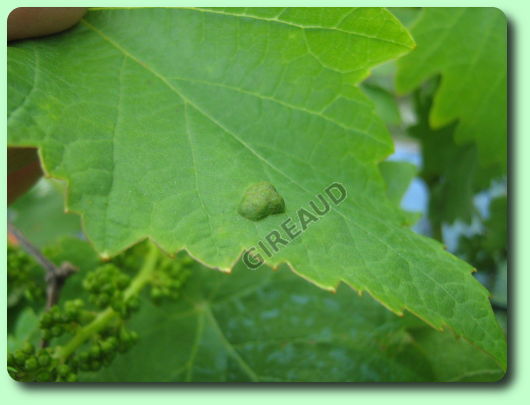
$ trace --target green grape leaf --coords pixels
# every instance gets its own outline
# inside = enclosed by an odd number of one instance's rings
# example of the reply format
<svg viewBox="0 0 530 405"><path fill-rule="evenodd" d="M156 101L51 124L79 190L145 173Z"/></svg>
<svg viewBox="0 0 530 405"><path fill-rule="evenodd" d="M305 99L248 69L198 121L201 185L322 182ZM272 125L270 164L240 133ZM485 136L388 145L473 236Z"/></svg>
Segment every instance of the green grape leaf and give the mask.
<svg viewBox="0 0 530 405"><path fill-rule="evenodd" d="M419 16L422 8L420 7L388 7L387 9L395 16L400 20L400 22L408 28L412 26Z"/></svg>
<svg viewBox="0 0 530 405"><path fill-rule="evenodd" d="M7 352L11 353L18 349L27 341L29 341L34 344L38 343L39 335L38 333L39 319L31 307L25 307L17 317L14 327L13 333L7 335Z"/></svg>
<svg viewBox="0 0 530 405"><path fill-rule="evenodd" d="M267 269L251 272L241 262L230 276L197 266L177 302L168 302L158 307L143 302L139 313L132 317L128 327L140 333L139 341L128 353L117 356L111 365L95 373L86 373L80 376L80 380L115 382L138 381L164 382L173 381L254 381L285 382L306 381L364 381L379 382L402 381L457 381L469 377L476 381L486 381L503 376L502 369L489 357L461 339L456 339L449 333L437 332L410 315L398 318L367 296L359 296L343 286L333 295L300 280L284 266L276 273ZM343 315L355 307L355 316Z"/></svg>
<svg viewBox="0 0 530 405"><path fill-rule="evenodd" d="M508 237L508 231L507 227L508 221L508 200L507 195L502 195L492 199L490 202L489 211L489 217L484 224L486 228L485 241L484 245L485 249L494 254L497 252L501 252L506 256Z"/></svg>
<svg viewBox="0 0 530 405"><path fill-rule="evenodd" d="M508 303L508 296L507 292L508 288L508 265L506 259L499 263L496 270L495 279L494 285L492 289L492 301L496 304L501 306L507 309Z"/></svg>
<svg viewBox="0 0 530 405"><path fill-rule="evenodd" d="M435 223L452 223L457 220L470 223L476 210L473 199L476 194L490 187L493 179L502 177L502 171L499 165L490 165L486 167L480 165L476 144L457 145L453 137L456 128L454 124L436 129L431 128L428 121L429 112L432 106L433 96L436 90L436 83L432 80L422 90L415 93L415 109L418 120L416 124L408 128L409 135L419 140L422 151L422 165L421 176L430 189L429 210L429 218Z"/></svg>
<svg viewBox="0 0 530 405"><path fill-rule="evenodd" d="M81 234L81 226L79 216L72 214L64 213L64 195L66 190L60 182L48 179L41 179L32 189L22 196L8 208L8 216L13 225L23 233L34 245L42 248L55 243L57 239L66 235L73 236Z"/></svg>
<svg viewBox="0 0 530 405"><path fill-rule="evenodd" d="M395 204L399 206L403 197L405 194L412 180L416 176L418 169L414 164L406 162L396 161L385 161L380 163L379 167L387 185L387 190L388 198Z"/></svg>
<svg viewBox="0 0 530 405"><path fill-rule="evenodd" d="M499 163L502 167L506 167L507 153L507 24L505 15L497 8L425 8L411 30L417 44L417 49L398 62L397 89L401 92L410 92L428 78L441 73L442 81L436 95L430 115L430 123L436 129L458 120L458 124L454 135L459 144L473 141L478 145L480 160L484 165Z"/></svg>
<svg viewBox="0 0 530 405"><path fill-rule="evenodd" d="M486 290L471 275L471 267L443 250L439 243L415 234L402 225L402 213L388 198L378 164L392 152L392 139L357 84L368 74L370 67L408 52L415 45L408 32L388 11L379 8L193 9L139 9L90 11L76 28L67 33L38 40L18 42L8 50L8 144L38 146L46 174L68 180L68 209L82 214L85 232L101 255L109 257L148 236L169 253L184 249L205 264L228 272L241 254L289 222L308 229L265 261L274 267L287 262L293 271L321 287L333 291L342 280L359 291L365 290L398 315L407 309L438 329L449 327L496 358L504 368L506 359L505 338L493 315ZM287 211L255 222L238 215L238 204L249 185L263 181L271 182L285 201ZM346 199L309 224L300 222L300 211L331 184L344 187Z"/></svg>
<svg viewBox="0 0 530 405"><path fill-rule="evenodd" d="M383 119L388 126L396 126L401 124L401 117L397 101L393 94L384 88L376 85L365 83L362 87L364 92L373 102L376 108L376 111L379 117Z"/></svg>
<svg viewBox="0 0 530 405"><path fill-rule="evenodd" d="M401 202L411 183L415 176L417 175L418 169L415 165L408 162L396 161L384 161L379 164L380 170L385 180L387 189L387 196L397 207L401 207ZM421 217L421 213L408 211L403 209L402 211L404 224L411 226Z"/></svg>
<svg viewBox="0 0 530 405"><path fill-rule="evenodd" d="M430 330L423 328L410 331L413 339L427 359L431 367L432 372L436 377L438 381L451 382L491 382L498 381L504 377L504 372L498 367L496 367L492 360L470 345L460 339L446 333L436 333Z"/></svg>

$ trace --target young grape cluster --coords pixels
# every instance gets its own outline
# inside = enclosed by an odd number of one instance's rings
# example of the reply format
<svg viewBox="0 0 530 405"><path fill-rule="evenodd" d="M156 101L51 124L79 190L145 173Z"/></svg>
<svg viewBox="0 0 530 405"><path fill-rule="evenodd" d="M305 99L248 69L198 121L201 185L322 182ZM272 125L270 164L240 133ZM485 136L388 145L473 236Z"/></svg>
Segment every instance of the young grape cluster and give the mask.
<svg viewBox="0 0 530 405"><path fill-rule="evenodd" d="M128 318L139 306L139 299L137 296L125 297L124 293L126 289L130 284L131 278L114 264L110 263L99 267L88 275L83 282L83 287L89 294L89 298L90 302L100 309L110 306L124 318Z"/></svg>
<svg viewBox="0 0 530 405"><path fill-rule="evenodd" d="M124 326L119 328L111 328L101 334L101 338L97 341L93 343L85 350L80 352L73 357L70 363L82 371L97 371L103 366L109 365L118 353L125 353L138 341L138 335L136 332L127 330Z"/></svg>
<svg viewBox="0 0 530 405"><path fill-rule="evenodd" d="M8 371L17 381L46 381L69 382L77 381L79 372L94 372L110 364L118 353L123 353L129 350L139 338L136 332L128 330L125 325L126 321L140 305L139 292L130 288L145 259L146 251L145 242L121 254L110 262L106 263L87 273L82 283L86 296L61 303L44 312L40 319L41 345L36 347L28 341L8 357ZM191 273L192 259L186 258L172 259L158 252L155 266L146 281L146 285L150 286L150 295L157 304L165 298L176 299L179 295L179 291ZM82 341L71 350L67 350L75 341Z"/></svg>
<svg viewBox="0 0 530 405"><path fill-rule="evenodd" d="M35 382L48 382L50 381L73 382L77 381L77 375L68 364L59 364L58 360L54 358L54 352L52 348L46 348L36 349L30 342L25 342L20 349L8 355L8 370L11 376L18 381Z"/></svg>
<svg viewBox="0 0 530 405"><path fill-rule="evenodd" d="M8 289L10 293L8 303L11 306L17 304L22 297L31 302L44 302L45 292L43 272L32 258L19 247L8 245L7 250L7 269Z"/></svg>
<svg viewBox="0 0 530 405"><path fill-rule="evenodd" d="M89 272L83 281L83 287L88 296L88 301L101 311L111 308L119 315L102 327L87 340L85 344L65 359L59 359L57 355L60 344L66 342L66 338L75 336L80 330L93 322L100 312L87 308L84 299L69 300L60 305L53 306L41 316L40 323L41 337L46 346L59 340L58 346L36 348L28 342L8 358L8 367L14 378L20 381L57 381L71 382L76 381L78 371L95 371L110 363L118 352L126 352L138 338L137 334L126 329L123 322L138 306L138 297L124 298L124 290L130 285L130 277L113 264L105 264Z"/></svg>
<svg viewBox="0 0 530 405"><path fill-rule="evenodd" d="M153 273L150 285L150 296L154 303L159 304L165 299L170 299L174 300L178 298L180 293L181 288L191 274L191 267L193 263L192 259L186 256L177 260L164 256L159 261L157 271Z"/></svg>
<svg viewBox="0 0 530 405"><path fill-rule="evenodd" d="M102 331L84 346L84 350L79 350L62 362L57 356L56 347L35 348L31 343L25 342L21 348L8 355L8 370L12 377L18 381L35 382L77 382L79 371L98 371L101 367L109 365L118 353L123 353L130 349L138 339L137 333L129 330L122 326L117 327L112 326Z"/></svg>
<svg viewBox="0 0 530 405"><path fill-rule="evenodd" d="M40 326L42 339L47 342L54 338L57 338L65 334L73 334L80 325L87 324L94 319L94 315L92 312L83 310L84 305L84 301L80 299L68 301L62 306L55 306L43 314L40 321Z"/></svg>
<svg viewBox="0 0 530 405"><path fill-rule="evenodd" d="M150 293L150 297L155 304L160 304L166 299L173 300L179 298L179 293L182 287L191 274L191 268L194 262L189 256L170 257L164 254L160 254L157 261L156 271L153 272L149 281ZM113 264L127 272L136 272L147 252L148 243L142 243L133 247L127 251L119 255L112 260Z"/></svg>

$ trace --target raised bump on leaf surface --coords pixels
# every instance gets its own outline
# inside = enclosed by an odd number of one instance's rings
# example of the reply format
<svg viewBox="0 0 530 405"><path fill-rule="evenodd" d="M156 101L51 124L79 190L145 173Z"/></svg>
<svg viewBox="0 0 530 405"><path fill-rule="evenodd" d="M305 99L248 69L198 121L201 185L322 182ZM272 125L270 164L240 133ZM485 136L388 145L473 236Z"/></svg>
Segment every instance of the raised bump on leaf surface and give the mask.
<svg viewBox="0 0 530 405"><path fill-rule="evenodd" d="M253 221L258 221L270 215L277 214L285 212L285 202L274 186L269 182L264 181L256 183L248 187L240 203L238 211L241 216Z"/></svg>

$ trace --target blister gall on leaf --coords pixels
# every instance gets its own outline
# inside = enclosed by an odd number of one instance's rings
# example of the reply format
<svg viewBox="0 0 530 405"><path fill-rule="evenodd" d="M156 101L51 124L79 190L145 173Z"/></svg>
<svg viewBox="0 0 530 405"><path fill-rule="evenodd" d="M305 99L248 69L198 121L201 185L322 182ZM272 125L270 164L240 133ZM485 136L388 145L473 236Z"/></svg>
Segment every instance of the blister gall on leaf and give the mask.
<svg viewBox="0 0 530 405"><path fill-rule="evenodd" d="M243 217L253 221L258 221L265 218L270 215L284 213L285 211L285 202L274 186L269 182L264 181L256 183L248 187L239 205L238 212Z"/></svg>

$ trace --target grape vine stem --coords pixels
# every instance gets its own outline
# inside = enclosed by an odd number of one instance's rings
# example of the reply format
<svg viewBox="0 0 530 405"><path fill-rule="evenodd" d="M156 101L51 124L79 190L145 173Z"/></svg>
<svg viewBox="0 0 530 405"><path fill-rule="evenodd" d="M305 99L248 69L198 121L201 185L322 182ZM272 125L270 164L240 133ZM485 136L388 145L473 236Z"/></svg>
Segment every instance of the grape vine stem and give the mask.
<svg viewBox="0 0 530 405"><path fill-rule="evenodd" d="M45 271L46 293L46 310L48 310L58 302L60 292L67 278L75 272L77 271L77 268L68 262L64 262L58 267L52 262L34 245L25 237L21 231L16 228L13 224L9 223L8 226L9 231L15 238L25 252L33 258L36 262L40 264ZM46 342L42 341L42 346L46 346Z"/></svg>
<svg viewBox="0 0 530 405"><path fill-rule="evenodd" d="M40 249L34 245L25 237L23 233L19 230L11 223L9 223L8 228L10 233L20 245L22 249L36 261L45 271L45 275L44 279L46 284L46 311L47 311L59 302L60 292L64 284L68 277L77 271L78 269L69 262L64 262L58 267L43 254ZM42 339L39 345L43 348L48 347L48 340Z"/></svg>

